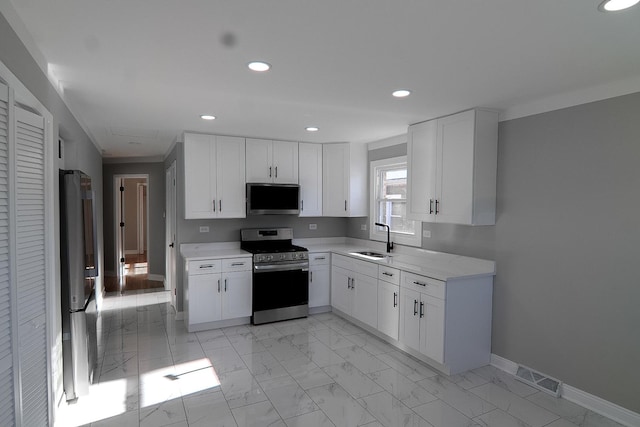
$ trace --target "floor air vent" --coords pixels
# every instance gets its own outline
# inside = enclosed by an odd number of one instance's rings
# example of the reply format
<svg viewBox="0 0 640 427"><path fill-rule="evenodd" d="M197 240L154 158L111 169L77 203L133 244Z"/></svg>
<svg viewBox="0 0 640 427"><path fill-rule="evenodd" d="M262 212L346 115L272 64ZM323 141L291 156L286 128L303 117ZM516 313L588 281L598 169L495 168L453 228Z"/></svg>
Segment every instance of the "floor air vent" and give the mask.
<svg viewBox="0 0 640 427"><path fill-rule="evenodd" d="M519 365L516 374L516 379L552 395L556 397L560 397L560 388L561 382L553 378L547 376L524 366Z"/></svg>

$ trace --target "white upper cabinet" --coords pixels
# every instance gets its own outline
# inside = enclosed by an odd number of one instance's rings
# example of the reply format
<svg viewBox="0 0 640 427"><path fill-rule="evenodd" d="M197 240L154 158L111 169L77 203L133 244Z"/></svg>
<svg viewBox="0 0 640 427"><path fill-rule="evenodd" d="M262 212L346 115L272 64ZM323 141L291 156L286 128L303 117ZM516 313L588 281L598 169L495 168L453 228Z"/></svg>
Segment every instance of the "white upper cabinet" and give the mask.
<svg viewBox="0 0 640 427"><path fill-rule="evenodd" d="M185 205L185 219L214 218L242 218L246 216L245 203L245 138L184 133Z"/></svg>
<svg viewBox="0 0 640 427"><path fill-rule="evenodd" d="M359 217L368 215L367 198L367 148L365 144L338 143L336 144L323 144L323 184L322 188L323 196L323 216L342 217Z"/></svg>
<svg viewBox="0 0 640 427"><path fill-rule="evenodd" d="M298 142L262 140L263 139L246 139L246 182L261 183L273 183L294 184L298 183Z"/></svg>
<svg viewBox="0 0 640 427"><path fill-rule="evenodd" d="M299 173L300 195L300 217L317 217L322 216L322 179L323 149L321 144L305 143L299 143Z"/></svg>
<svg viewBox="0 0 640 427"><path fill-rule="evenodd" d="M458 114L410 126L408 132L408 217L415 220L472 225L495 225L498 116L497 112L484 110L470 110Z"/></svg>

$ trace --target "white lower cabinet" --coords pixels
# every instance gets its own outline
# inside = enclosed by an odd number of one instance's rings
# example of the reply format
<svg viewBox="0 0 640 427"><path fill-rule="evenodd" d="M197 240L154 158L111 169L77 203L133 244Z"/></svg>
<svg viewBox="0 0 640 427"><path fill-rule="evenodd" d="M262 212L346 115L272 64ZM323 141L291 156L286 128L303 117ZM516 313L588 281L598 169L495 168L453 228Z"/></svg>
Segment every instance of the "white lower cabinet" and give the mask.
<svg viewBox="0 0 640 427"><path fill-rule="evenodd" d="M185 319L189 332L210 328L214 325L210 323L226 320L251 316L252 278L251 268L252 264L251 258L237 258L235 259L219 259L192 261L187 261L187 285L185 289Z"/></svg>
<svg viewBox="0 0 640 427"><path fill-rule="evenodd" d="M377 277L377 268L376 264L339 255L332 255L331 282L331 296L332 306L344 313L376 329L378 316L377 309L378 304Z"/></svg>
<svg viewBox="0 0 640 427"><path fill-rule="evenodd" d="M399 270L382 266L379 266L378 285L378 330L382 333L398 341L399 333L400 297L399 284L400 274Z"/></svg>
<svg viewBox="0 0 640 427"><path fill-rule="evenodd" d="M326 307L331 304L330 297L330 276L331 272L330 265L330 253L310 253L309 258L309 308Z"/></svg>
<svg viewBox="0 0 640 427"><path fill-rule="evenodd" d="M491 352L491 328L493 276L448 278L446 282L385 265L365 261L337 254L332 254L331 273L331 306L340 314L370 326L380 337L417 358L423 360L445 373L451 375L489 364Z"/></svg>
<svg viewBox="0 0 640 427"><path fill-rule="evenodd" d="M400 292L402 296L402 310L400 326L400 341L407 346L427 356L439 363L444 363L444 357L443 353L444 345L444 301L437 299L416 291L408 289L403 287Z"/></svg>

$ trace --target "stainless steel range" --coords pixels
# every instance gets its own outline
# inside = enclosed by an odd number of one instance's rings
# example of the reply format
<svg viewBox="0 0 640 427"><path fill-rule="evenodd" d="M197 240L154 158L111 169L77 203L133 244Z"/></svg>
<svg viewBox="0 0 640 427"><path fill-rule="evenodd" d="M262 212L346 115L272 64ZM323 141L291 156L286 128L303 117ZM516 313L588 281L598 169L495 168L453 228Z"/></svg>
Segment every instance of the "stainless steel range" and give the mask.
<svg viewBox="0 0 640 427"><path fill-rule="evenodd" d="M252 324L260 324L308 316L308 282L309 266L307 249L292 244L293 232L292 228L261 228L259 229L241 229L241 248L254 254L253 259L253 269Z"/></svg>

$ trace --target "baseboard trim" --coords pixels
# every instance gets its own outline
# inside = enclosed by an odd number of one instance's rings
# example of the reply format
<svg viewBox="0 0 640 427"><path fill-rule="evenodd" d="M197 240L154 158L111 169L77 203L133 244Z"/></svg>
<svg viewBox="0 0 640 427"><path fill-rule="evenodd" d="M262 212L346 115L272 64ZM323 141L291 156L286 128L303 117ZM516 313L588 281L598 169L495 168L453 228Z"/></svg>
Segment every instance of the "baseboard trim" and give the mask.
<svg viewBox="0 0 640 427"><path fill-rule="evenodd" d="M613 420L628 427L640 426L640 414L636 413L604 399L563 383L561 387L561 395L560 397ZM517 363L492 353L491 358L491 365L510 374L514 375L517 370Z"/></svg>
<svg viewBox="0 0 640 427"><path fill-rule="evenodd" d="M165 277L164 275L154 274L148 274L148 280L164 282L165 281Z"/></svg>

